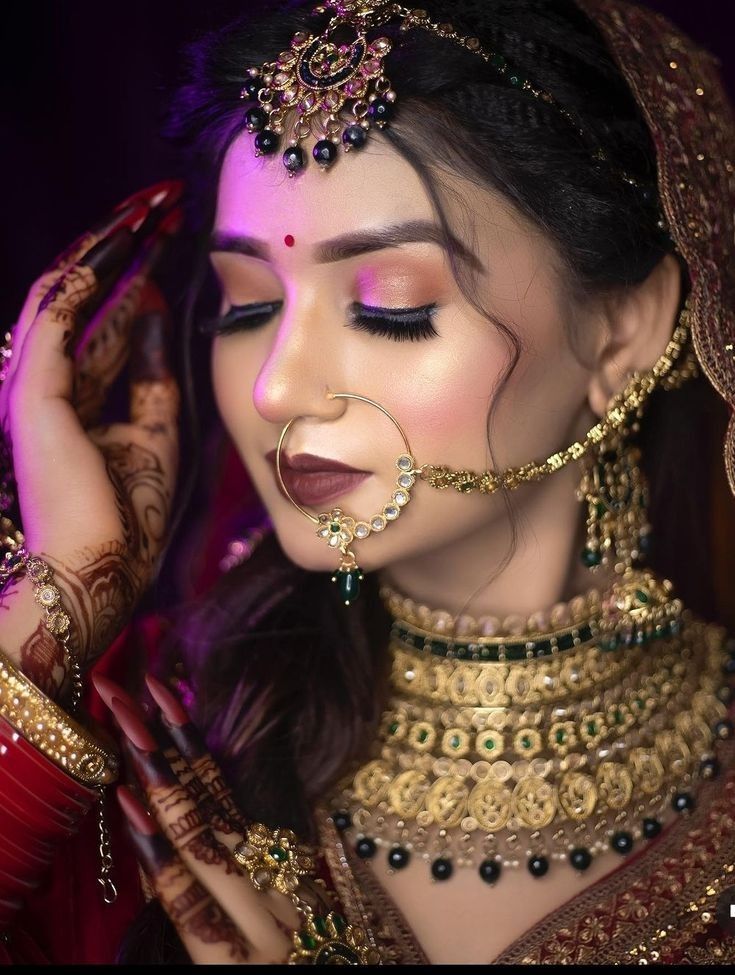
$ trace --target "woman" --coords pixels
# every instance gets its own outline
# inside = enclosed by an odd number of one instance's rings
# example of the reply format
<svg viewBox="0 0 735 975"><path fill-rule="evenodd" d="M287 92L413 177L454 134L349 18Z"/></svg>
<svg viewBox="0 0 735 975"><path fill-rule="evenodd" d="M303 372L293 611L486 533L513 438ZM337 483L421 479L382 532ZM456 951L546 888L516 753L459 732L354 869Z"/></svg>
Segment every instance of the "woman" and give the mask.
<svg viewBox="0 0 735 975"><path fill-rule="evenodd" d="M203 249L220 286L220 315L200 325L211 341L211 386L227 437L245 466L274 529L197 602L172 620L140 619L109 649L151 581L164 544L177 474L177 389L166 355L167 309L147 277L179 221L177 186L158 186L123 204L105 225L83 236L33 288L8 346L0 398L25 540L8 523L1 675L7 847L0 907L9 959L146 961L213 963L714 962L732 960L733 766L729 676L735 667L715 598L718 591L704 520L716 477L707 468L707 444L733 397L732 120L707 56L643 7L595 2L453 3L450 25L440 12L331 1L312 14L305 8L226 28L198 43L171 129L193 152ZM97 842L89 806L118 770L110 747L68 718L81 697L83 672L105 654L91 679L115 720L130 784L116 790L129 830L125 847L114 810L100 827L102 906L88 859ZM131 421L96 426L104 394L130 346ZM725 433L725 470L735 488L732 431ZM40 893L29 892L53 858L54 871Z"/></svg>

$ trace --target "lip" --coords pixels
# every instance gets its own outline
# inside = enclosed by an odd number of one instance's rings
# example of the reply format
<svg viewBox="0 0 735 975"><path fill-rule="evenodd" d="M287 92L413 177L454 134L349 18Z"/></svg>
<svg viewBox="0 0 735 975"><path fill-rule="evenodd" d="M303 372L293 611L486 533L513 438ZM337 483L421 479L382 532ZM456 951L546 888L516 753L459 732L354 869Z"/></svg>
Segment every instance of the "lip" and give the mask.
<svg viewBox="0 0 735 975"><path fill-rule="evenodd" d="M302 453L291 456L287 455L285 451L281 451L281 470L289 470L306 473L339 473L366 474L371 473L350 466L341 462L308 453ZM273 449L266 454L266 458L273 466L275 471L277 450Z"/></svg>
<svg viewBox="0 0 735 975"><path fill-rule="evenodd" d="M319 506L348 493L372 473L357 469L341 462L306 453L289 456L281 451L281 472L284 483L293 500L303 506ZM271 450L266 454L266 458L272 466L275 480L280 493L287 498L277 477L276 462L276 450Z"/></svg>
<svg viewBox="0 0 735 975"><path fill-rule="evenodd" d="M323 472L307 473L295 471L288 468L282 468L282 475L285 486L295 501L302 506L320 506L332 500L346 495L367 478L372 476L368 473ZM276 484L283 495L283 491L276 475Z"/></svg>

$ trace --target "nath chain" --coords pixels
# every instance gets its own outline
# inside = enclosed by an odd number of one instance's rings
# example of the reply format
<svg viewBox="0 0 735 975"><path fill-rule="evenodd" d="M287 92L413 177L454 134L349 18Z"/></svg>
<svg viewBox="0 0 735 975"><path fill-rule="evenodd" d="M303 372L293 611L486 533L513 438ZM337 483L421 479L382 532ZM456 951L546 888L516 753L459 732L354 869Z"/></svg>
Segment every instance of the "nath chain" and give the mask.
<svg viewBox="0 0 735 975"><path fill-rule="evenodd" d="M615 396L604 417L590 429L585 438L553 454L542 462L534 462L500 472L486 471L479 473L466 470L454 471L443 465L424 464L420 469L419 476L434 488L443 489L451 486L462 493L469 493L476 490L489 495L503 488L511 491L524 482L537 481L587 454L591 447L610 437L611 433L621 428L633 413L637 413L657 386L667 389L677 388L683 381L698 375L697 361L692 348L688 350L679 368L673 368L688 342L690 312L688 300L681 313L679 321L665 350L653 367L644 373L634 373L625 388Z"/></svg>

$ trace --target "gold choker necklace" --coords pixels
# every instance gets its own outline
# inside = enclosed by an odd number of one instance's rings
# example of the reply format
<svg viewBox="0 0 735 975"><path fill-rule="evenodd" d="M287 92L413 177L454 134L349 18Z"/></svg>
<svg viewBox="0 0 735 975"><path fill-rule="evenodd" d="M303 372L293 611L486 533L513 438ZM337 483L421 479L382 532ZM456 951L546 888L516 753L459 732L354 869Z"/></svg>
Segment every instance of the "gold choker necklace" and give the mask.
<svg viewBox="0 0 735 975"><path fill-rule="evenodd" d="M726 707L732 694L722 675L735 656L726 646L724 630L696 621L672 595L671 584L646 570L631 570L606 593L593 591L556 610L557 629L533 630L533 621L500 624L490 636L491 624L421 607L386 586L380 592L393 618L389 645L392 661L391 692L370 757L343 777L330 797L331 821L351 841L358 856L369 859L385 847L390 870L403 868L414 855L426 859L436 881L450 878L455 866L473 866L487 883L495 883L504 868L525 865L535 877L546 874L553 860L567 859L576 870L587 870L596 854L610 848L624 855L632 850L637 839L657 836L669 809L686 815L695 805L698 781L718 774L715 742L733 734Z"/></svg>

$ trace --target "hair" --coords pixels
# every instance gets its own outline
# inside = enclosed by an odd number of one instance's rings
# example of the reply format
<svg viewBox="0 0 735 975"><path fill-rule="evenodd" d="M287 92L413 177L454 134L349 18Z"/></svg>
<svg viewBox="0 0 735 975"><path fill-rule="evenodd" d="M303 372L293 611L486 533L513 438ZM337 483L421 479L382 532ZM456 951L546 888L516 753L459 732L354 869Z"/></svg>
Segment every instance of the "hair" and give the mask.
<svg viewBox="0 0 735 975"><path fill-rule="evenodd" d="M656 161L650 134L631 93L595 25L569 0L452 0L451 19L457 29L475 35L543 89L581 123L582 137L556 107L502 84L482 58L423 30L410 31L388 58L387 72L398 95L395 119L381 135L415 169L427 191L450 247L445 175L448 171L501 194L555 244L568 293L576 302L639 285L674 246L661 227L657 193L643 193L620 178L620 169L655 187ZM222 576L205 596L179 609L156 666L168 676L182 663L192 693L193 713L246 815L275 826L287 826L313 842L310 807L374 738L387 691L389 619L372 576L366 575L360 599L346 609L329 574L302 570L287 559L274 535L268 536L247 561ZM710 536L701 526L711 487L711 449L723 415L716 397L704 380L691 380L678 391L653 393L641 428L643 464L650 485L649 515L655 540L648 563L673 581L688 606L707 619L715 615ZM203 241L211 228L218 175L227 148L244 127L241 93L248 67L262 64L288 45L293 32L309 26L308 7L293 5L254 24L248 16L199 39L188 48L188 76L175 97L167 134L185 151L196 208L195 219ZM160 911L153 900L130 930L120 958L124 961L183 961L186 957ZM510 360L493 398L496 405L521 353L515 330L483 309L482 296L457 259L451 265L463 292L507 339ZM197 430L197 389L189 360L185 374L190 426ZM186 347L190 351L196 294L189 299ZM610 164L594 163L589 145L602 147ZM442 20L449 11L427 2L430 15ZM202 287L204 258L200 255L195 287ZM181 523L196 515L183 516L190 484L179 508ZM512 498L505 496L512 525ZM397 35L387 24L381 32Z"/></svg>

